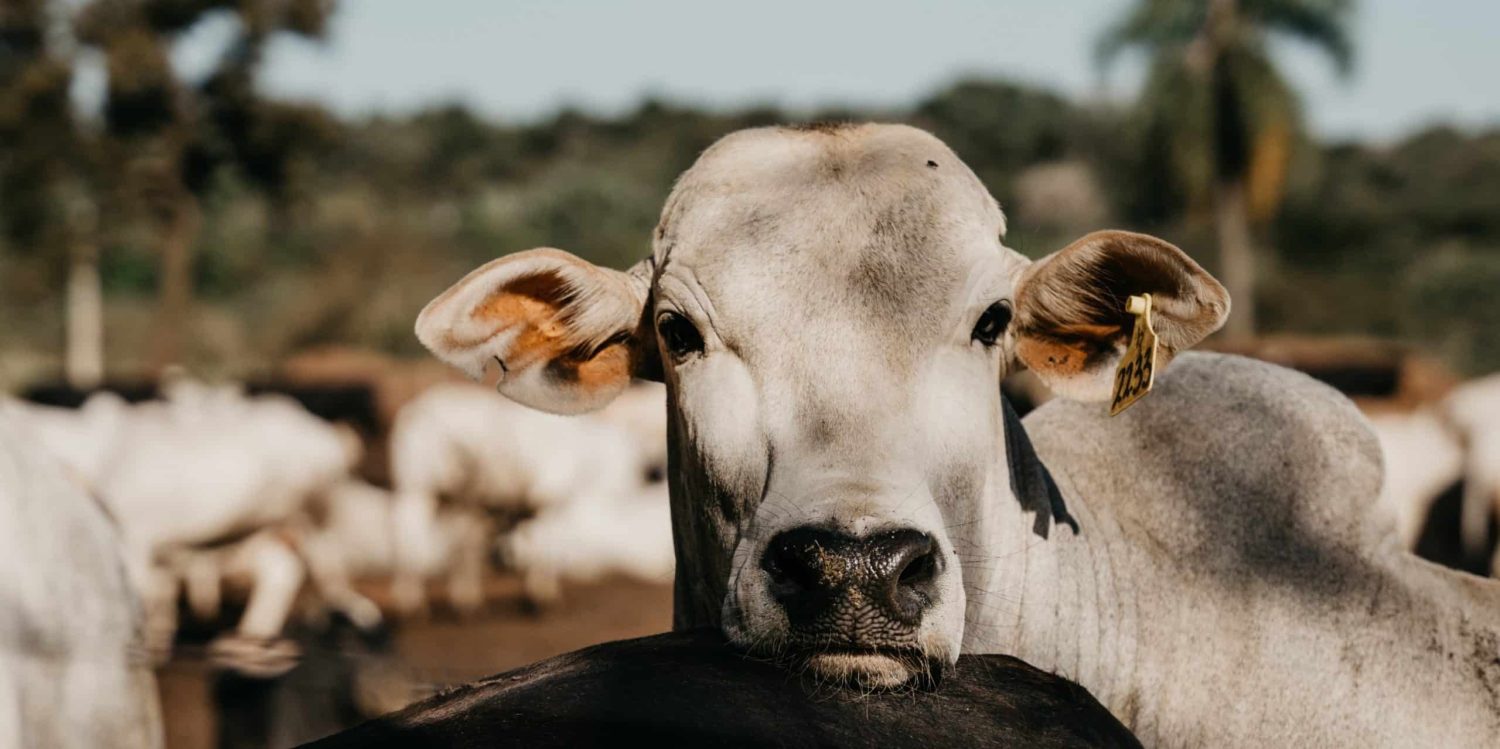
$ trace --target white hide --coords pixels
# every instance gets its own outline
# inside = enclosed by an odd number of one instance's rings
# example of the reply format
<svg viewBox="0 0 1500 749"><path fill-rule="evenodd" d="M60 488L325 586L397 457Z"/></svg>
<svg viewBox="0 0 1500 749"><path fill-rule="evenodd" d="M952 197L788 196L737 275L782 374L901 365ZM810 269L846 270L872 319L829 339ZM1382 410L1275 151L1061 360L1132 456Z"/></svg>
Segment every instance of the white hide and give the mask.
<svg viewBox="0 0 1500 749"><path fill-rule="evenodd" d="M146 599L150 645L159 652L169 647L174 628L178 587L186 580L194 608L204 614L217 613L218 581L231 574L251 580L251 596L236 632L243 637L260 641L278 636L305 577L303 563L288 538L265 530L296 518L320 491L345 477L358 457L358 445L352 434L316 418L292 400L277 396L246 397L233 388L201 386L179 379L166 388L169 399L125 408L93 436L103 442L102 456L86 469L87 479L119 522L132 579ZM88 407L74 415L77 430L88 432L106 420L93 418Z"/></svg>
<svg viewBox="0 0 1500 749"><path fill-rule="evenodd" d="M1463 476L1464 450L1454 435L1431 409L1420 409L1410 412L1372 414L1368 417L1382 449L1385 474L1379 506L1395 524L1402 547L1408 549L1415 547L1433 502L1440 493Z"/></svg>
<svg viewBox="0 0 1500 749"><path fill-rule="evenodd" d="M117 530L109 516L53 458L38 448L26 424L7 404L0 404L0 747L27 747L148 749L162 745L162 737L155 682L144 654L139 606L124 572Z"/></svg>
<svg viewBox="0 0 1500 749"><path fill-rule="evenodd" d="M1443 414L1465 442L1464 478L1466 482L1463 506L1462 527L1464 545L1470 553L1483 549L1488 522L1500 509L1500 374L1466 382L1454 389L1442 403Z"/></svg>
<svg viewBox="0 0 1500 749"><path fill-rule="evenodd" d="M673 521L679 550L674 626L719 626L733 643L773 658L791 637L814 675L861 684L893 685L919 675L917 667L874 648L905 648L941 665L964 653L1007 653L1082 684L1150 746L1500 746L1500 583L1439 568L1392 548L1389 528L1372 509L1380 484L1380 447L1349 400L1302 374L1238 357L1187 354L1165 361L1223 324L1229 305L1222 287L1177 248L1143 235L1098 231L1035 263L1001 245L1005 219L983 185L937 138L902 125L817 125L736 132L706 151L676 185L654 235L653 256L626 274L547 249L497 259L434 300L417 320L418 336L437 356L475 373L488 361L510 362L501 388L520 401L570 414L598 406L621 388L621 347L631 346L629 362L659 364L670 393ZM868 606L800 634L773 591L767 546L783 531L830 527L857 539L889 528L925 534L944 558L918 623L866 625ZM1114 419L1092 395L1107 394L1124 336L1124 298L1151 292L1161 349L1153 393ZM1020 422L1007 412L997 392L1001 376L1023 362L1062 396ZM535 340L616 340L612 347L541 347ZM993 309L1007 310L1004 335L979 335Z"/></svg>
<svg viewBox="0 0 1500 749"><path fill-rule="evenodd" d="M59 461L76 478L89 485L93 484L114 449L131 408L123 399L113 393L101 392L91 396L77 409L47 406L12 400L7 406L13 416L24 428L27 435L35 439L42 448Z"/></svg>
<svg viewBox="0 0 1500 749"><path fill-rule="evenodd" d="M354 580L393 577L397 572L395 500L392 492L352 478L341 483L324 494L321 519L305 533L300 544L318 593L335 608L345 613L359 626L367 628L380 622L380 613L373 603L353 590ZM481 594L483 557L475 555L463 557L465 550L483 548L488 521L471 513L450 510L439 513L418 570L425 577L447 576L448 592L452 600L474 602Z"/></svg>
<svg viewBox="0 0 1500 749"><path fill-rule="evenodd" d="M271 395L192 408L166 402L139 405L121 434L120 447L96 480L112 510L121 517L129 539L155 550L210 542L229 536L240 535L293 516L318 492L344 478L358 458L358 446L346 433L308 413L292 400Z"/></svg>
<svg viewBox="0 0 1500 749"><path fill-rule="evenodd" d="M633 496L606 503L571 505L526 521L500 541L501 556L522 575L525 592L530 600L543 603L558 599L563 583L592 583L616 575L645 582L667 584L671 582L675 563L667 485L658 481Z"/></svg>
<svg viewBox="0 0 1500 749"><path fill-rule="evenodd" d="M402 571L396 590L399 606L410 610L423 606L419 580L441 565L435 525L440 505L508 515L544 514L572 504L593 505L610 502L640 486L645 472L640 441L627 429L597 418L547 414L522 406L478 385L454 384L434 387L406 406L399 414L391 438L392 469L397 499L395 518ZM484 553L482 547L457 551L460 560L471 560ZM641 422L627 405L620 418L627 423ZM460 608L476 606L478 601L460 601Z"/></svg>

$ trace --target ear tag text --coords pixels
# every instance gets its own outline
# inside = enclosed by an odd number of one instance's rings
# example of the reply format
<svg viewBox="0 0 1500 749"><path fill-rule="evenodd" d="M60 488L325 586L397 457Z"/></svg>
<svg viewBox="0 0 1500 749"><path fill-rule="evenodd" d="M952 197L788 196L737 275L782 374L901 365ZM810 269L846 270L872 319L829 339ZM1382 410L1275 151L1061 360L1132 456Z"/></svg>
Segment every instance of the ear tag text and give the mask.
<svg viewBox="0 0 1500 749"><path fill-rule="evenodd" d="M1158 338L1152 326L1152 298L1150 294L1129 296L1125 310L1136 317L1129 344L1116 370L1111 401L1110 416L1117 415L1150 392L1154 383L1158 349Z"/></svg>

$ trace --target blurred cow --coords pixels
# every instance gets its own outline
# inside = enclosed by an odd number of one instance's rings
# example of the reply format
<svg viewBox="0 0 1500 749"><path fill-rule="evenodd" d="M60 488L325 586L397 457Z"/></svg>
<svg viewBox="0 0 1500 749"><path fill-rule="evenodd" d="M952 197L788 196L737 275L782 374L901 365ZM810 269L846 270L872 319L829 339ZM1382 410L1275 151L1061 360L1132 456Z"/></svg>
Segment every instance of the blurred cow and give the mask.
<svg viewBox="0 0 1500 749"><path fill-rule="evenodd" d="M395 516L399 569L394 591L398 607L409 612L424 608L423 569L433 567L435 522L440 506L469 508L500 516L501 525L575 504L582 506L608 505L639 490L652 461L664 460L665 408L660 396L642 395L640 405L625 403L609 417L573 417L542 413L512 402L483 387L467 384L444 384L431 389L405 407L398 416L391 438L392 469L397 501ZM458 610L474 610L482 601L477 579L450 588L451 602ZM474 565L486 555L486 544L461 548L456 555L459 564Z"/></svg>
<svg viewBox="0 0 1500 749"><path fill-rule="evenodd" d="M1500 511L1500 374L1466 382L1453 390L1444 403L1444 415L1464 446L1464 484L1461 536L1465 552L1470 555L1496 552L1493 526ZM1492 563L1492 570L1499 569L1496 558Z"/></svg>
<svg viewBox="0 0 1500 749"><path fill-rule="evenodd" d="M1500 513L1500 377L1489 377L1460 384L1440 398L1404 411L1371 411L1368 415L1382 446L1386 474L1381 504L1396 521L1402 545L1434 561L1478 574L1492 574L1500 570L1496 526Z"/></svg>
<svg viewBox="0 0 1500 749"><path fill-rule="evenodd" d="M177 376L162 384L163 400L129 406L109 394L94 395L77 411L14 403L12 408L38 436L39 442L69 467L82 483L93 487L120 523L128 570L146 601L148 644L160 656L168 652L176 630L177 597L185 581L194 612L207 617L217 614L221 579L234 576L249 581L250 597L234 636L223 638L214 647L222 657L241 666L259 652L285 664L287 654L270 647L280 633L307 575L296 547L296 523L317 495L344 479L359 456L358 440L350 432L314 417L292 399L272 395L248 397L236 386L210 386Z"/></svg>
<svg viewBox="0 0 1500 749"><path fill-rule="evenodd" d="M223 644L243 648L277 638L304 580L305 570L289 538L268 528L297 517L318 493L342 480L359 457L358 441L350 434L311 415L293 401L279 396L246 397L223 391L202 391L136 407L127 421L116 450L96 480L106 502L121 520L134 576L147 593L155 645L166 644L174 630L178 579L192 568L194 556L245 541L226 558L253 579L250 599L236 630L237 643L227 639Z"/></svg>
<svg viewBox="0 0 1500 749"><path fill-rule="evenodd" d="M107 392L100 392L91 396L77 409L17 402L9 402L10 414L23 426L26 433L32 437L76 479L91 487L102 470L102 466L114 450L131 407L120 396Z"/></svg>
<svg viewBox="0 0 1500 749"><path fill-rule="evenodd" d="M155 683L142 646L140 608L126 577L116 525L98 503L44 450L13 403L0 403L0 613L0 746L77 748L112 747L135 749L161 746L162 735Z"/></svg>
<svg viewBox="0 0 1500 749"><path fill-rule="evenodd" d="M609 503L574 504L526 521L499 541L501 557L522 575L523 590L528 600L539 605L559 600L563 583L590 583L616 574L647 582L671 584L675 565L667 484L658 481L647 486L636 496Z"/></svg>
<svg viewBox="0 0 1500 749"><path fill-rule="evenodd" d="M1415 549L1428 522L1435 501L1446 489L1462 480L1464 458L1463 446L1435 408L1423 408L1409 412L1389 411L1366 414L1381 444L1385 469L1385 480L1382 487L1380 507L1394 520L1400 543L1404 548Z"/></svg>
<svg viewBox="0 0 1500 749"><path fill-rule="evenodd" d="M335 609L347 615L359 627L368 630L381 621L381 613L374 603L355 591L353 581L368 578L392 578L397 572L395 504L393 492L351 478L332 488L321 497L310 528L300 537L300 546L317 593ZM424 542L418 572L424 577L446 576L451 596L460 596L482 585L483 555L460 556L465 550L482 548L487 540L488 520L462 508L442 508Z"/></svg>
<svg viewBox="0 0 1500 749"><path fill-rule="evenodd" d="M666 394L665 387L658 382L636 381L613 401L602 409L586 416L603 420L624 429L637 450L642 474L650 482L663 481L666 473L667 451Z"/></svg>

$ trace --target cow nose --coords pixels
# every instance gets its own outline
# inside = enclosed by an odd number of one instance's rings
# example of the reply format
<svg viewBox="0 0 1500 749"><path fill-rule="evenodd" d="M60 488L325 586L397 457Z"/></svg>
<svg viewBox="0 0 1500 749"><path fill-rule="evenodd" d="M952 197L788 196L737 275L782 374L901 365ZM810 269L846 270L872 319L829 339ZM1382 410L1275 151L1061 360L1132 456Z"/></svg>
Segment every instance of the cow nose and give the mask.
<svg viewBox="0 0 1500 749"><path fill-rule="evenodd" d="M762 559L762 567L769 575L771 593L793 622L814 620L851 602L851 598L862 597L875 604L888 619L914 627L934 600L941 559L932 536L912 529L889 530L859 538L819 527L799 527L777 534L768 545Z"/></svg>

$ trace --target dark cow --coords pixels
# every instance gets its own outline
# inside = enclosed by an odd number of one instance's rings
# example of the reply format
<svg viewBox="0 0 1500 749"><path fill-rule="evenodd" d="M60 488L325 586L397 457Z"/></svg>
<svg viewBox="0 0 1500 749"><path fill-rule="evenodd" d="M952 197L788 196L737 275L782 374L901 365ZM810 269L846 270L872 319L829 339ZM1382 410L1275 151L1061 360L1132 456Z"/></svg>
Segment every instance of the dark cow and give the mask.
<svg viewBox="0 0 1500 749"><path fill-rule="evenodd" d="M821 687L808 676L791 676L771 663L749 658L728 647L715 629L699 629L600 645L461 687L307 746L318 749L389 747L473 747L522 746L534 749L611 745L750 747L1138 747L1136 739L1082 687L1004 655L964 655L938 688L867 694Z"/></svg>

